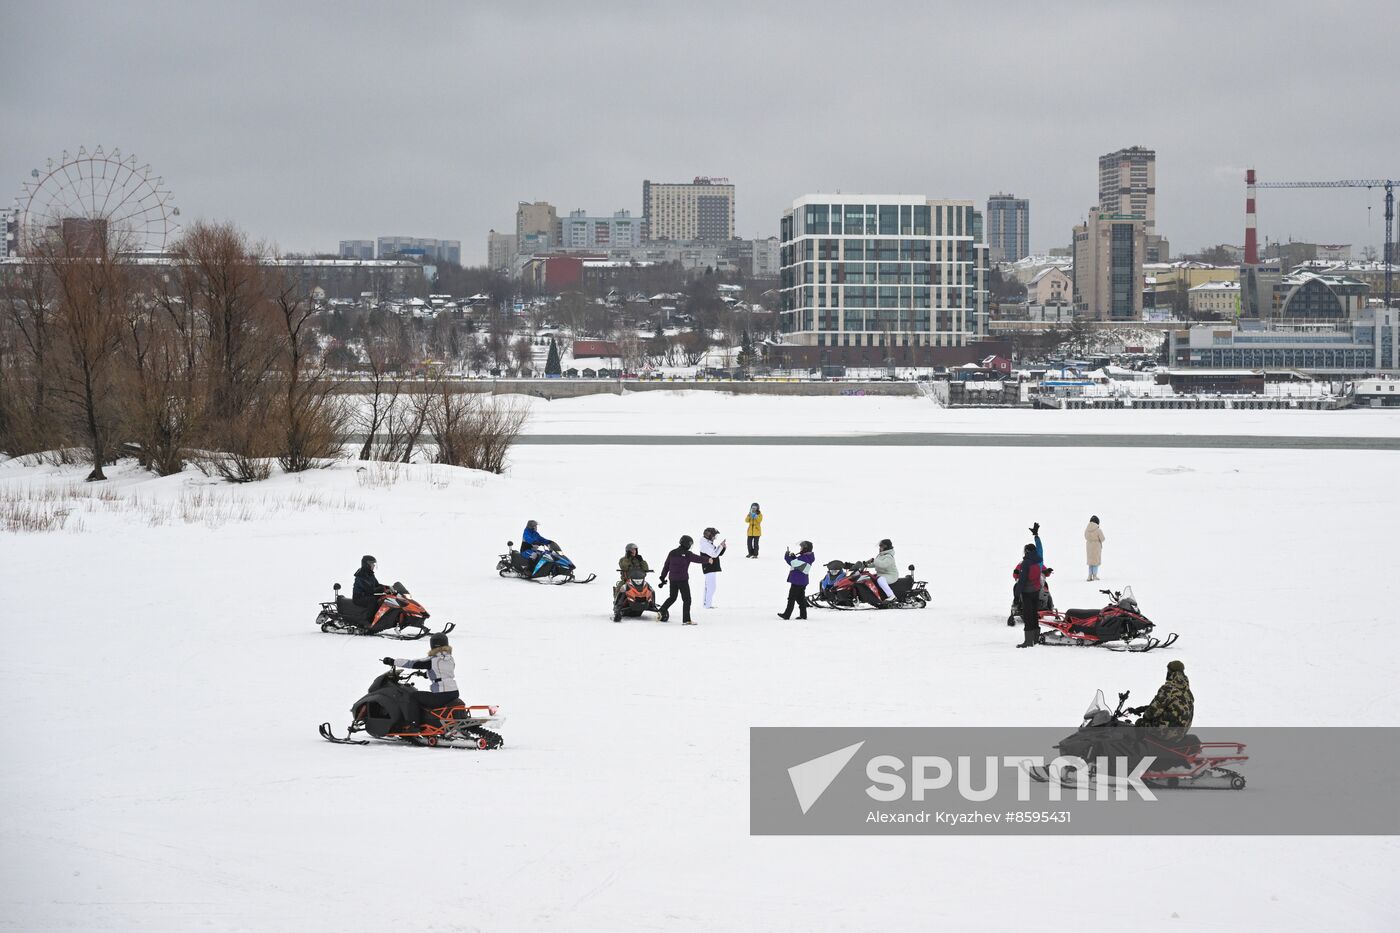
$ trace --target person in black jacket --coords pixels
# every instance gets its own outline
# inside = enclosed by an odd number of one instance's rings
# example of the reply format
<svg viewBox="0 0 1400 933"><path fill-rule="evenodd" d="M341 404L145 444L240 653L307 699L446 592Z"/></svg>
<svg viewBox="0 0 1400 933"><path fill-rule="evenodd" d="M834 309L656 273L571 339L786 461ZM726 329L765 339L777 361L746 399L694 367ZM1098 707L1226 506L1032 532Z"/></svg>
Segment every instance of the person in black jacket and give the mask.
<svg viewBox="0 0 1400 933"><path fill-rule="evenodd" d="M379 583L375 575L376 559L370 555L364 555L362 559L360 568L355 572L352 599L353 604L366 610L375 630L386 628L395 623L400 610L396 601L385 596L391 591ZM382 603L386 604L384 614L378 619L374 618Z"/></svg>
<svg viewBox="0 0 1400 933"><path fill-rule="evenodd" d="M1038 533L1040 525L1037 521L1029 528L1035 541L1023 548L1023 559L1016 569L1014 591L1019 598L1024 636L1017 648L1034 647L1039 641L1039 608L1045 570L1044 565L1044 550Z"/></svg>

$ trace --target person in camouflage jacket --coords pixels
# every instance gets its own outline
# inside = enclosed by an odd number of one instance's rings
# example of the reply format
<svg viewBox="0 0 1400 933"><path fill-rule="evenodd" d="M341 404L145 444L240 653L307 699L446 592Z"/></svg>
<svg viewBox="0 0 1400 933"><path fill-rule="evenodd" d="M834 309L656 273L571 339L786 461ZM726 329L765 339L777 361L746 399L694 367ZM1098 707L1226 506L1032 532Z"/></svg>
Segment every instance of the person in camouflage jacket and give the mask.
<svg viewBox="0 0 1400 933"><path fill-rule="evenodd" d="M1181 661L1173 660L1167 666L1166 680L1157 692L1151 704L1132 711L1140 715L1136 726L1156 729L1164 740L1178 740L1186 735L1192 723L1194 715L1194 698Z"/></svg>

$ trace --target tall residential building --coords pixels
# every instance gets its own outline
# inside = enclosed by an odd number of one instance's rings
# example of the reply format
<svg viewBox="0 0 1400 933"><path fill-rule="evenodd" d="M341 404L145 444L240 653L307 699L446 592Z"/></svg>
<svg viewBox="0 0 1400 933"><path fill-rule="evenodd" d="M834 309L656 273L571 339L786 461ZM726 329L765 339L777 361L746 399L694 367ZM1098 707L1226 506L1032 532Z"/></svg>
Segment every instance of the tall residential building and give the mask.
<svg viewBox="0 0 1400 933"><path fill-rule="evenodd" d="M1027 199L1019 199L1009 194L995 194L988 199L986 213L987 242L991 262L1015 262L1029 255L1029 205Z"/></svg>
<svg viewBox="0 0 1400 933"><path fill-rule="evenodd" d="M498 271L512 268L515 257L519 251L519 240L517 234L504 234L496 232L493 228L488 234L487 264L489 269Z"/></svg>
<svg viewBox="0 0 1400 933"><path fill-rule="evenodd" d="M729 240L735 237L734 205L735 187L724 178L696 177L691 183L660 183L643 180L643 218L645 238L651 240Z"/></svg>
<svg viewBox="0 0 1400 933"><path fill-rule="evenodd" d="M575 210L562 220L560 246L566 249L603 249L615 246L623 247L641 245L641 219L632 217L628 210L616 211L611 217L592 217L582 210Z"/></svg>
<svg viewBox="0 0 1400 933"><path fill-rule="evenodd" d="M18 255L19 249L18 224L19 212L13 209L0 209L0 257L14 256Z"/></svg>
<svg viewBox="0 0 1400 933"><path fill-rule="evenodd" d="M789 344L819 348L822 359L920 360L924 366L941 355L922 348L962 348L985 334L987 249L982 237L982 218L972 201L932 199L903 195L817 194L797 198L781 219L780 326ZM826 348L861 348L860 352L829 353Z"/></svg>
<svg viewBox="0 0 1400 933"><path fill-rule="evenodd" d="M516 219L516 234L522 253L528 241L538 247L547 249L558 245L561 239L561 224L555 206L544 201L528 202L520 201L518 205Z"/></svg>
<svg viewBox="0 0 1400 933"><path fill-rule="evenodd" d="M1134 145L1099 157L1098 209L1109 214L1138 216L1145 222L1146 233L1155 232L1155 151Z"/></svg>
<svg viewBox="0 0 1400 933"><path fill-rule="evenodd" d="M1144 280L1143 267L1146 241L1145 222L1137 215L1116 214L1096 207L1092 209L1086 222L1075 227L1073 233L1074 264L1073 277L1076 309L1079 315L1107 321L1133 321L1142 319Z"/></svg>
<svg viewBox="0 0 1400 933"><path fill-rule="evenodd" d="M364 260L373 260L375 256L375 240L340 240L339 245L339 257L343 259Z"/></svg>
<svg viewBox="0 0 1400 933"><path fill-rule="evenodd" d="M460 264L461 258L460 241L396 236L378 237L378 259L389 259L401 257L408 258L420 258L440 262L449 262Z"/></svg>

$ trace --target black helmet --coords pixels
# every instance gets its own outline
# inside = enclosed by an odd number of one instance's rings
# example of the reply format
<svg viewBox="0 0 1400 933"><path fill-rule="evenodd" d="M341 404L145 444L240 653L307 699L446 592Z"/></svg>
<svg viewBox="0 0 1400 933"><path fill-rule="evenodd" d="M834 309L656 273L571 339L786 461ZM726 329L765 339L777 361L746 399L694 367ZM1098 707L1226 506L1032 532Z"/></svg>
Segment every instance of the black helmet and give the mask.
<svg viewBox="0 0 1400 933"><path fill-rule="evenodd" d="M886 538L879 541L879 548L882 550L892 550L893 548L892 540Z"/></svg>
<svg viewBox="0 0 1400 933"><path fill-rule="evenodd" d="M526 528L537 528L538 524L537 520L532 519L527 521Z"/></svg>
<svg viewBox="0 0 1400 933"><path fill-rule="evenodd" d="M693 544L693 538L688 535L682 535L679 540L679 546L683 549L689 549Z"/></svg>
<svg viewBox="0 0 1400 933"><path fill-rule="evenodd" d="M752 502L751 505L751 509L755 511L761 511L760 507L758 502Z"/></svg>
<svg viewBox="0 0 1400 933"><path fill-rule="evenodd" d="M377 562L374 556L370 555L363 555L361 561L361 567L367 567L372 564L376 564Z"/></svg>
<svg viewBox="0 0 1400 933"><path fill-rule="evenodd" d="M840 570L844 569L844 565L842 561L836 560L831 560L825 565L828 570L833 573Z"/></svg>
<svg viewBox="0 0 1400 933"><path fill-rule="evenodd" d="M1029 557L1036 556L1037 552L1036 545L1032 543L1025 545L1024 552L1025 556Z"/></svg>
<svg viewBox="0 0 1400 933"><path fill-rule="evenodd" d="M433 633L430 638L430 647L436 648L449 645L447 633Z"/></svg>

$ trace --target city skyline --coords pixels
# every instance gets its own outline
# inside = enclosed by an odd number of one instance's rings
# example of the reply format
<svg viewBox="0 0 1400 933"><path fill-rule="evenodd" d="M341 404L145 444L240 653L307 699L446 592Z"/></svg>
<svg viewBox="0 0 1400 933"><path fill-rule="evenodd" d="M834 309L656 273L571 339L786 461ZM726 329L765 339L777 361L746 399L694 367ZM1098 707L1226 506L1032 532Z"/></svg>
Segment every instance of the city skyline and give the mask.
<svg viewBox="0 0 1400 933"><path fill-rule="evenodd" d="M1243 239L1244 170L1254 166L1263 181L1393 177L1397 129L1375 118L1374 73L1400 20L1392 5L1375 3L1369 29L1350 17L1295 26L1310 6L1285 2L1266 20L1230 9L1211 12L1209 30L1191 24L1191 4L1163 3L1142 32L1142 12L1012 4L985 15L947 4L887 4L854 21L832 4L804 5L800 18L783 6L710 5L701 19L662 6L637 25L625 6L539 4L529 17L493 9L337 10L335 17L277 7L278 30L263 28L267 17L211 5L94 7L16 2L3 12L13 73L46 76L0 102L8 139L0 157L0 197L8 207L33 168L81 145L118 146L149 161L173 192L185 219L227 219L288 252L335 252L339 241L396 229L462 241L464 262L484 263L487 231L509 229L517 201L548 201L567 211L642 213L641 181L723 175L736 185L735 234L775 236L783 208L801 194L862 191L975 200L1009 190L1032 202L1031 251L1065 246L1095 200L1099 156L1137 144L1157 151L1157 229L1178 253ZM1383 235L1379 191L1267 191L1259 200L1260 236L1379 247ZM789 98L778 51L832 42L874 50L892 90L881 98L835 86L807 103ZM907 121L928 71L920 34L952 30L959 38L940 53L939 94L974 101L959 111L960 133ZM1153 82L1106 82L1098 70L1111 60L1089 52L1131 34L1157 68ZM538 63L563 62L579 50L625 49L635 65L577 81ZM861 114L862 132L825 134L822 147L791 145L842 112ZM1289 65L1298 55L1332 59L1327 83ZM1322 113L1335 131L1325 135L1301 132L1304 120ZM1033 51L1040 42L1061 51L1053 69ZM413 61L412 81L393 79L396 63ZM687 42L653 43L648 36L683 34ZM1235 88L1256 87L1248 107ZM984 50L999 41L996 68ZM891 16L914 28L890 29Z"/></svg>

